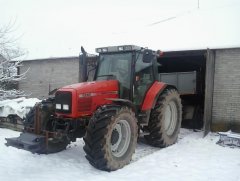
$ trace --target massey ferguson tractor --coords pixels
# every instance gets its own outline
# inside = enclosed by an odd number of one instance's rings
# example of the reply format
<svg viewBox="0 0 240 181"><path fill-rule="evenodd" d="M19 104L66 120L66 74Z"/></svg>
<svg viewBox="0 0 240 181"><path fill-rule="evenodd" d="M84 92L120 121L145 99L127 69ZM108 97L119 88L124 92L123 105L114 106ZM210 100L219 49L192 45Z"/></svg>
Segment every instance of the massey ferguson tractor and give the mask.
<svg viewBox="0 0 240 181"><path fill-rule="evenodd" d="M24 124L24 129L18 138L6 138L7 142L6 145L29 151L33 153L43 154L54 153L67 149L67 145L79 138L83 137L85 144L83 148L86 154L86 157L90 164L100 170L113 171L121 168L130 163L133 154L135 150L139 134L143 133L146 140L150 145L162 148L174 144L177 140L182 118L182 106L178 90L174 86L158 81L158 75L157 68L159 64L156 57L160 56L160 52L131 45L124 46L115 46L95 49L99 54L97 64L95 70L94 81L79 83L62 87L55 92L55 96L36 104L34 108L27 114ZM80 56L80 61L85 70L82 70L85 81L88 75L87 68L88 55L82 47L82 53Z"/></svg>

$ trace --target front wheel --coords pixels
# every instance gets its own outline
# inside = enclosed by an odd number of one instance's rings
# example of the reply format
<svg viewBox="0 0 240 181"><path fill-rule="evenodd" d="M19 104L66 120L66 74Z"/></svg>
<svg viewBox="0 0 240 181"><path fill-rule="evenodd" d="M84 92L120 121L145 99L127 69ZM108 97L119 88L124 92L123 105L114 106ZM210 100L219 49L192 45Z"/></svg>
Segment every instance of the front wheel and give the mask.
<svg viewBox="0 0 240 181"><path fill-rule="evenodd" d="M145 137L148 143L153 146L160 147L165 147L174 144L177 140L181 125L182 117L182 106L180 97L178 93L175 89L166 89L159 97L156 104L155 108L152 110L148 127L149 133L150 134L145 136Z"/></svg>
<svg viewBox="0 0 240 181"><path fill-rule="evenodd" d="M135 115L129 108L125 107L120 108L117 106L112 105L108 105L99 108L90 120L85 137L84 138L85 143L84 150L86 154L86 157L91 164L95 167L102 170L111 171L119 169L128 164L131 160L132 156L135 151L137 140L138 129L137 122Z"/></svg>

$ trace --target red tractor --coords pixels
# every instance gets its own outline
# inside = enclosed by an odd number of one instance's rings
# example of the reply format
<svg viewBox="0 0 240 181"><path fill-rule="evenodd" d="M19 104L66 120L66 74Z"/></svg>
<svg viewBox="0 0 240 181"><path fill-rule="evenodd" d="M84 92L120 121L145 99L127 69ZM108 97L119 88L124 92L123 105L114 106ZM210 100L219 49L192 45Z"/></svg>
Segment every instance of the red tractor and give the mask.
<svg viewBox="0 0 240 181"><path fill-rule="evenodd" d="M70 142L76 141L76 138L82 137L85 143L84 148L87 160L95 167L102 170L112 171L123 167L129 163L135 150L139 133L144 131L144 136L146 140L150 145L158 147L165 147L175 143L177 139L181 124L182 116L182 104L177 89L173 86L158 81L158 66L157 57L159 53L152 50L130 45L120 46L97 48L96 50L99 54L94 77L94 81L80 83L63 87L56 91L54 98L50 98L39 103L27 114L24 124L24 131L16 138L6 138L7 141L6 146L13 146L22 149L41 154L54 153L65 149ZM85 80L87 76L87 66L88 56L82 47L82 53L80 56L80 62L85 69L82 71Z"/></svg>

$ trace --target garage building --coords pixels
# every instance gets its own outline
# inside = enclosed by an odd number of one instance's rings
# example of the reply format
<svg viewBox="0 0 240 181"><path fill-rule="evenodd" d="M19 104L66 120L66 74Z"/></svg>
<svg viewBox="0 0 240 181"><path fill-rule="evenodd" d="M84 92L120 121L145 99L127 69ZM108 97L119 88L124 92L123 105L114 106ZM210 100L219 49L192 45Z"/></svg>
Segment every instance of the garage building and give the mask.
<svg viewBox="0 0 240 181"><path fill-rule="evenodd" d="M240 132L240 61L240 48L225 48L223 49L210 49L175 51L169 51L164 53L160 60L167 68L168 66L167 72L190 71L195 71L201 75L196 82L197 88L202 93L198 96L196 101L202 103L202 115L200 116L203 122L202 126L205 131L205 134L210 131L226 131L230 130ZM21 81L19 84L19 89L23 90L32 97L37 97L41 99L48 97L48 92L54 89L70 84L76 83L81 81L81 76L80 72L81 68L78 57L66 57L64 58L55 58L31 60L23 61L23 65L20 69L20 73L24 72L29 68L26 79Z"/></svg>

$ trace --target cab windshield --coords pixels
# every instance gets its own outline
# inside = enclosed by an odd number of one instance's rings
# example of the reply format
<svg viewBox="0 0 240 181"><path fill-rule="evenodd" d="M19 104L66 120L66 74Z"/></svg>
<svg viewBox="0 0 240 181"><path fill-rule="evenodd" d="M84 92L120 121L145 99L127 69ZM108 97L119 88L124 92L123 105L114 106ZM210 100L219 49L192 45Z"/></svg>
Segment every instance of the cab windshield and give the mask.
<svg viewBox="0 0 240 181"><path fill-rule="evenodd" d="M96 75L96 80L109 80L114 79L119 81L120 85L120 97L123 98L129 98L130 89L131 75L131 69L132 53L115 53L113 54L101 54Z"/></svg>

